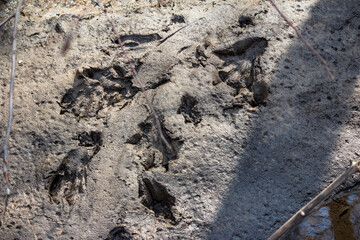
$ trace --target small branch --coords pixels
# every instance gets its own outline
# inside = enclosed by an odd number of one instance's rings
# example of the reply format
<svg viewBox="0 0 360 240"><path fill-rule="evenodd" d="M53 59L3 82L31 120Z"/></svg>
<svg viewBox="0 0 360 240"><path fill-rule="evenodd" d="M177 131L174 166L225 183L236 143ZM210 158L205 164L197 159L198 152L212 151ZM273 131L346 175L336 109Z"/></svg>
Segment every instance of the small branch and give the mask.
<svg viewBox="0 0 360 240"><path fill-rule="evenodd" d="M297 35L300 39L306 46L309 49L314 53L324 66L325 69L331 80L335 80L335 79L329 68L327 63L323 57L310 45L298 30L290 21L280 10L274 2L273 0L268 0L276 10L279 14L296 33Z"/></svg>
<svg viewBox="0 0 360 240"><path fill-rule="evenodd" d="M27 219L27 222L30 226L32 230L33 234L34 240L38 240L38 238L37 237L33 226L30 222L29 218L25 218Z"/></svg>
<svg viewBox="0 0 360 240"><path fill-rule="evenodd" d="M1 27L10 20L14 17L15 17L15 13L14 13L2 22L0 23L0 27Z"/></svg>
<svg viewBox="0 0 360 240"><path fill-rule="evenodd" d="M337 178L332 183L313 199L307 204L302 208L294 215L274 233L267 240L274 240L278 239L288 231L291 229L298 223L311 213L311 211L323 201L331 195L334 191L337 188L347 180L351 176L355 173L360 171L360 161L352 162L350 168Z"/></svg>
<svg viewBox="0 0 360 240"><path fill-rule="evenodd" d="M120 38L119 34L116 29L114 23L111 19L107 13L106 9L105 9L100 0L98 0L97 3L106 16L108 21L111 25L114 33L115 34L122 51L129 64L131 68L134 79L139 86L146 100L148 106L154 118L158 132L162 141L170 151L172 151L172 147L166 139L162 131L161 125L157 114L150 99L145 90L145 88L142 82L138 77L134 64L133 64L131 59L128 55Z"/></svg>
<svg viewBox="0 0 360 240"><path fill-rule="evenodd" d="M8 170L8 147L10 135L13 116L13 102L14 82L15 76L16 54L15 55L16 48L16 37L17 27L20 10L22 6L23 2L23 0L19 0L15 14L15 18L13 31L12 38L12 60L11 75L10 79L9 100L9 110L8 123L3 149L4 154L3 159L3 173L5 181L5 187L7 195L7 198L10 194L10 184Z"/></svg>

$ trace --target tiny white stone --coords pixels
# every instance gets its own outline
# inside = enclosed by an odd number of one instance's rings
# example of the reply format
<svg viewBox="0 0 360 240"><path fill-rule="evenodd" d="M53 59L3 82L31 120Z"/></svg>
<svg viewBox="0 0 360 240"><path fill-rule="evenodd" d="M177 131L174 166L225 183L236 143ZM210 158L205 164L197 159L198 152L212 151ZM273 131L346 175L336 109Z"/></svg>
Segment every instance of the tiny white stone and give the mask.
<svg viewBox="0 0 360 240"><path fill-rule="evenodd" d="M21 60L18 61L19 66L23 66L23 61Z"/></svg>

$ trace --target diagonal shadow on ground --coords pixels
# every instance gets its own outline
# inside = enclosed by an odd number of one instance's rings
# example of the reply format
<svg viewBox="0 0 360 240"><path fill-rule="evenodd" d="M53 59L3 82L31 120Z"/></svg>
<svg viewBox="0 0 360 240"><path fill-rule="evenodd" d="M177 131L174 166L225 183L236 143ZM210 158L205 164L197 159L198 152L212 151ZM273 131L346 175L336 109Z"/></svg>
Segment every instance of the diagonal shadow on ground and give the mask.
<svg viewBox="0 0 360 240"><path fill-rule="evenodd" d="M281 59L271 83L271 95L266 106L262 106L261 110L252 124L252 132L243 145L243 152L237 160L237 176L231 184L208 234L206 239L265 239L307 202L313 197L340 173L342 168L347 168L349 159L343 159L339 162L334 161L333 153L336 149L341 131L345 124L352 124L350 111L359 104L352 97L356 83L356 79L359 75L360 63L356 60L360 51L359 36L360 2L353 0L342 1L332 0L322 0L315 5L300 30L328 62L336 78L335 82L331 81L318 61L302 43L295 39L285 55ZM329 178L329 172L334 173Z"/></svg>

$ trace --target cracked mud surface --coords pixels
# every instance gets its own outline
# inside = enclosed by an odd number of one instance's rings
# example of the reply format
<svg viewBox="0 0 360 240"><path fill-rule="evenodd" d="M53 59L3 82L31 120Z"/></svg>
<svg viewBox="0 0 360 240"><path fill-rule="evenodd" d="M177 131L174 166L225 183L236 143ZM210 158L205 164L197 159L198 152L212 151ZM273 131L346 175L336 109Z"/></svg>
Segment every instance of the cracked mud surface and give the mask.
<svg viewBox="0 0 360 240"><path fill-rule="evenodd" d="M0 233L3 239L41 239L265 239L348 167L348 162L359 157L360 103L359 53L360 49L360 6L358 1L315 0L278 2L279 6L328 62L337 80L332 82L318 61L300 41L269 4L259 1L203 1L188 3L177 1L161 1L160 7L157 3L126 3L122 1L108 1L106 6L136 67L161 121L164 134L174 150L168 151L160 141L145 99L136 83L106 20L98 8L84 1L62 1L55 5L28 0L23 9L19 24L13 131L10 143L10 177L13 190L5 218L1 218ZM11 24L7 23L0 30L0 84L0 113L1 139L3 139L7 121L7 94L10 74ZM0 20L9 15L14 7L14 1L2 1L0 5ZM357 174L342 187L348 188L359 182ZM70 36L72 40L63 56L64 44ZM5 191L0 189L0 195L4 197Z"/></svg>

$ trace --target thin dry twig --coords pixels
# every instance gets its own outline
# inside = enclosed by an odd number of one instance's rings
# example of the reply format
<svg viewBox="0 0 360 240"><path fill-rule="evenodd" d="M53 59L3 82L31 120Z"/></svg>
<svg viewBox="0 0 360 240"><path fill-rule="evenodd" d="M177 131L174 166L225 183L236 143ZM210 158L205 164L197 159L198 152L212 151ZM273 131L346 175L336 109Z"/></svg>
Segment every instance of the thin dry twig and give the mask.
<svg viewBox="0 0 360 240"><path fill-rule="evenodd" d="M313 209L317 206L332 194L336 188L337 188L347 180L351 176L355 173L360 171L360 161L354 162L351 163L350 169L348 169L341 175L337 178L326 188L302 208L275 232L267 240L273 240L278 239L291 229L298 223L311 213Z"/></svg>
<svg viewBox="0 0 360 240"><path fill-rule="evenodd" d="M0 23L0 27L1 27L10 20L14 17L15 17L15 13L14 13L11 15L6 19L2 22Z"/></svg>
<svg viewBox="0 0 360 240"><path fill-rule="evenodd" d="M276 10L279 14L287 23L296 33L297 35L300 39L306 46L309 49L314 53L324 66L325 69L331 80L335 80L335 79L329 68L327 63L323 57L313 48L311 44L310 45L298 30L284 14L282 13L273 0L268 0Z"/></svg>
<svg viewBox="0 0 360 240"><path fill-rule="evenodd" d="M17 27L20 10L22 6L23 2L23 0L19 0L15 14L14 26L13 30L12 39L12 60L11 75L10 79L9 100L9 110L8 123L3 149L3 173L5 181L5 187L7 195L7 198L10 194L10 184L8 170L8 148L11 129L13 116L13 102L14 82L15 76L16 54L15 55L16 48L16 37ZM5 208L7 204L7 199L6 199L5 204Z"/></svg>
<svg viewBox="0 0 360 240"><path fill-rule="evenodd" d="M38 239L33 226L30 222L29 218L27 216L26 220L27 218L27 222L30 226L33 233L34 240L38 240Z"/></svg>
<svg viewBox="0 0 360 240"><path fill-rule="evenodd" d="M162 129L159 118L148 95L145 90L145 88L142 82L139 78L131 59L128 55L120 38L120 36L117 30L116 30L114 22L111 19L107 13L106 9L105 9L100 0L98 0L97 3L106 16L108 21L111 25L114 33L115 34L122 51L129 64L131 68L134 79L139 86L146 100L148 106L154 118L157 129L160 137L162 141L170 151L172 151L172 147L166 139L162 131Z"/></svg>

